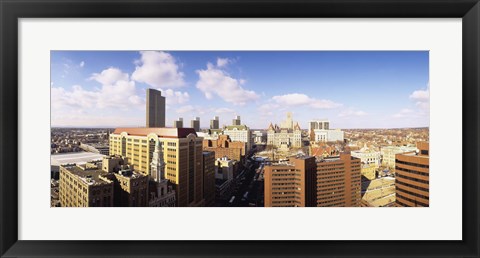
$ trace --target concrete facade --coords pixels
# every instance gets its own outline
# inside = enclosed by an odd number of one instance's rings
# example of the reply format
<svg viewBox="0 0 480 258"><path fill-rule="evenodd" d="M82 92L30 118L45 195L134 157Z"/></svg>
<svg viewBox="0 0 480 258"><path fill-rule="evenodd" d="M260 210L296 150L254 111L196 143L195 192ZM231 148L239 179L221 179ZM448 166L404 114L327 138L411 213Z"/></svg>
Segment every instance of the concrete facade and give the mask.
<svg viewBox="0 0 480 258"><path fill-rule="evenodd" d="M165 127L165 111L166 113L165 104L165 97L162 96L160 91L153 89L147 89L146 94L146 127Z"/></svg>

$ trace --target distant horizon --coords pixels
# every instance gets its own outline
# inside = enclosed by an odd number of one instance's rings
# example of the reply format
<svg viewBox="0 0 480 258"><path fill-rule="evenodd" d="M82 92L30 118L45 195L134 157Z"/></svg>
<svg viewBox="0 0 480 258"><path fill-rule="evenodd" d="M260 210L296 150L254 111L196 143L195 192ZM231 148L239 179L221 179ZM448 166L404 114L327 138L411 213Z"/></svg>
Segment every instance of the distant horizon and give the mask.
<svg viewBox="0 0 480 258"><path fill-rule="evenodd" d="M55 129L106 129L127 128L145 128L145 126L127 126L107 127L103 126L97 127L83 127L67 126L63 127L53 126L50 128ZM429 126L425 126L421 127L408 127L386 128L332 128L333 130L337 129L342 130L376 130L383 129L387 130L402 129L418 129L429 128ZM267 130L267 128L264 129L260 128L253 128L249 127L251 131L252 130ZM167 127L162 127L165 128L175 128L172 126L165 126ZM211 129L206 127L205 128L200 127L201 130L207 129ZM308 130L308 128L301 128L301 130ZM192 128L190 127L182 127L185 128Z"/></svg>
<svg viewBox="0 0 480 258"><path fill-rule="evenodd" d="M430 102L429 75L429 51L51 51L51 127L68 128L144 127L145 123L145 97L147 88L159 89L166 98L166 127L172 127L175 119L182 117L186 126L195 117L200 117L201 123L207 125L214 116L220 116L220 124L230 125L235 115L240 115L242 123L252 128L267 129L270 122L280 125L288 112L292 112L294 122L298 121L302 129L308 129L308 121L320 117L330 120L330 127L334 129L385 129L429 127L429 106Z"/></svg>

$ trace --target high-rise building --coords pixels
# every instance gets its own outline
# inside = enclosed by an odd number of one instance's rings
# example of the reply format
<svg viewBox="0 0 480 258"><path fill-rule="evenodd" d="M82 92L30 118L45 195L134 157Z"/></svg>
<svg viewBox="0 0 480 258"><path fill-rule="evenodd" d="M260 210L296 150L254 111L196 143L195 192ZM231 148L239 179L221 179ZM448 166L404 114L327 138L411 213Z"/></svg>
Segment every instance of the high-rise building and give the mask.
<svg viewBox="0 0 480 258"><path fill-rule="evenodd" d="M265 166L264 175L264 203L265 207L316 207L316 165L315 157L298 157L296 158L291 158L288 163L279 163Z"/></svg>
<svg viewBox="0 0 480 258"><path fill-rule="evenodd" d="M419 206L424 207L429 207L429 142L418 142L417 147L418 151L411 153L396 154L395 167L395 175L396 181L395 185L396 189L396 205L406 207L415 207Z"/></svg>
<svg viewBox="0 0 480 258"><path fill-rule="evenodd" d="M147 89L146 94L146 127L165 127L165 111L166 113L165 104L165 97L162 96L160 91L153 89Z"/></svg>
<svg viewBox="0 0 480 258"><path fill-rule="evenodd" d="M183 118L179 117L181 118L178 118L178 120L175 120L173 124L173 127L176 128L181 128L185 127L183 125Z"/></svg>
<svg viewBox="0 0 480 258"><path fill-rule="evenodd" d="M204 205L203 192L203 153L202 146L203 138L197 136L195 131L191 128L117 128L110 136L110 154L116 154L128 157L130 164L134 166L135 170L152 177L151 164L157 140L161 142L163 150L164 160L166 164L164 174L167 179L173 184L176 196L176 206L183 207Z"/></svg>
<svg viewBox="0 0 480 258"><path fill-rule="evenodd" d="M211 120L210 121L210 129L219 129L219 118L220 117L216 116Z"/></svg>
<svg viewBox="0 0 480 258"><path fill-rule="evenodd" d="M341 156L325 158L317 163L317 179L316 177L317 203L317 207L359 207L361 202L361 174L360 159L352 157L350 154L339 154Z"/></svg>
<svg viewBox="0 0 480 258"><path fill-rule="evenodd" d="M241 125L241 120L240 116L236 116L232 121L232 125L235 126Z"/></svg>
<svg viewBox="0 0 480 258"><path fill-rule="evenodd" d="M274 163L265 167L264 174L265 206L286 207L359 207L361 202L360 160L352 157L348 154L341 154L340 156L327 158L317 161L315 157L304 157L290 158L288 162Z"/></svg>
<svg viewBox="0 0 480 258"><path fill-rule="evenodd" d="M199 132L200 130L200 119L201 118L197 117L193 120L191 120L191 128L194 128L196 132Z"/></svg>
<svg viewBox="0 0 480 258"><path fill-rule="evenodd" d="M213 207L215 203L215 193L216 189L215 182L215 152L205 151L203 153L203 185L205 204L206 207Z"/></svg>

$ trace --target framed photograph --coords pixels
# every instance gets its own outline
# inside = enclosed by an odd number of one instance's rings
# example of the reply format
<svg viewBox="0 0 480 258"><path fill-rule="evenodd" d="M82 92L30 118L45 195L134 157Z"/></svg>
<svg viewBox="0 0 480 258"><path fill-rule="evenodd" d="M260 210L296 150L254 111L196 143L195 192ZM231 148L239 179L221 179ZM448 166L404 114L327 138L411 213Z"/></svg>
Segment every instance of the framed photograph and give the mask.
<svg viewBox="0 0 480 258"><path fill-rule="evenodd" d="M229 1L38 1L1 1L1 72L0 105L1 257L203 257L218 256L339 257L420 257L427 256L478 257L478 158L479 40L480 6L478 1L423 0L409 1Z"/></svg>

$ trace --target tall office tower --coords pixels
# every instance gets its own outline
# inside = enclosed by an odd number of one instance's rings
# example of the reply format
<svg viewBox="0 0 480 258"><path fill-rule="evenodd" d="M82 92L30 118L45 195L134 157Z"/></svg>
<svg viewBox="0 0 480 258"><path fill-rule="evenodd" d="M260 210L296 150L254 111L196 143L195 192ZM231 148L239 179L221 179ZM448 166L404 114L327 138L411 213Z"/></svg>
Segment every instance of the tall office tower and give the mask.
<svg viewBox="0 0 480 258"><path fill-rule="evenodd" d="M215 116L213 120L210 120L210 129L219 129L219 117L217 116Z"/></svg>
<svg viewBox="0 0 480 258"><path fill-rule="evenodd" d="M197 117L193 120L191 120L191 128L194 128L196 132L199 132L200 130L200 119L201 118Z"/></svg>
<svg viewBox="0 0 480 258"><path fill-rule="evenodd" d="M165 104L165 97L162 96L160 91L153 89L147 89L146 94L146 127L165 127L165 111L166 113Z"/></svg>
<svg viewBox="0 0 480 258"><path fill-rule="evenodd" d="M316 166L315 157L298 157L296 158L290 158L290 162L283 164L281 163L265 166L264 175L264 203L265 207L316 207Z"/></svg>
<svg viewBox="0 0 480 258"><path fill-rule="evenodd" d="M128 157L129 163L134 166L135 170L152 177L151 164L157 140L161 142L163 150L163 157L166 164L164 174L166 178L174 187L176 198L176 206L182 207L197 206L204 206L203 191L203 152L202 147L203 137L197 137L194 128L117 128L110 136L110 154L116 154Z"/></svg>
<svg viewBox="0 0 480 258"><path fill-rule="evenodd" d="M213 207L215 203L215 193L216 189L215 182L215 152L205 151L203 153L203 184L205 204L206 207Z"/></svg>
<svg viewBox="0 0 480 258"><path fill-rule="evenodd" d="M361 203L361 164L360 159L352 157L350 154L340 154L340 156L335 157L325 158L317 163L317 177L316 181L317 197L317 207L359 207Z"/></svg>
<svg viewBox="0 0 480 258"><path fill-rule="evenodd" d="M173 124L173 127L176 128L183 128L183 118L179 117L181 118L178 118L178 120L175 120Z"/></svg>
<svg viewBox="0 0 480 258"><path fill-rule="evenodd" d="M417 147L418 151L411 153L396 154L395 165L396 189L396 206L407 207L415 207L419 206L424 207L429 207L429 142L418 142Z"/></svg>
<svg viewBox="0 0 480 258"><path fill-rule="evenodd" d="M232 121L232 125L235 125L233 126L237 125L241 125L241 121L240 116L236 116Z"/></svg>

